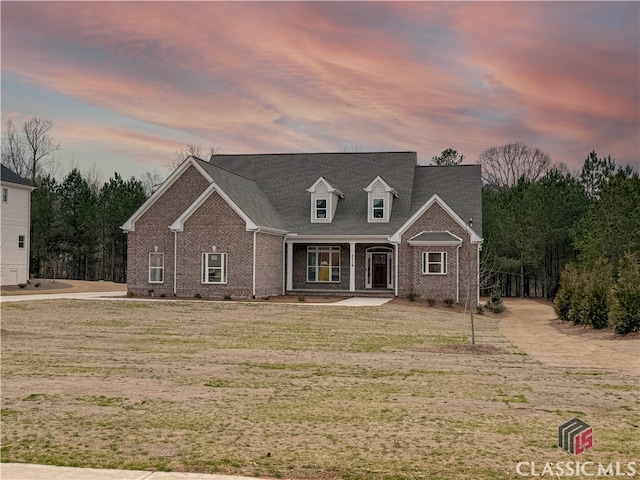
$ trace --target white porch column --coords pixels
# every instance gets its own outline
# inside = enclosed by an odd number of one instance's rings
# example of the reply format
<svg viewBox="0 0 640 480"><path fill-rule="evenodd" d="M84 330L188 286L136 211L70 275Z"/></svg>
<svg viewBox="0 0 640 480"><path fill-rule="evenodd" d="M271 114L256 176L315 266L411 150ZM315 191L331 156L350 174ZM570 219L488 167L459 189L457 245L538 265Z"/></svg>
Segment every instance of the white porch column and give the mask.
<svg viewBox="0 0 640 480"><path fill-rule="evenodd" d="M293 289L293 243L286 243L287 256L286 277L286 289L289 291Z"/></svg>
<svg viewBox="0 0 640 480"><path fill-rule="evenodd" d="M350 258L349 262L350 268L350 280L349 291L354 293L355 289L355 283L356 285L355 278L355 248L356 242L350 242Z"/></svg>

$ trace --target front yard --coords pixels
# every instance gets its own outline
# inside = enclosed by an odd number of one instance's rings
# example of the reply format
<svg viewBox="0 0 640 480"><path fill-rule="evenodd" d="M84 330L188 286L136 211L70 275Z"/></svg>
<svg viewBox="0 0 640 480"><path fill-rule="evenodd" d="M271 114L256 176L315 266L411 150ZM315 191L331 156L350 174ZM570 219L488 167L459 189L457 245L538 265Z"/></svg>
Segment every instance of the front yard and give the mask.
<svg viewBox="0 0 640 480"><path fill-rule="evenodd" d="M547 367L517 349L499 333L497 316L476 316L478 348L470 348L469 321L458 314L419 306L389 305L373 308L357 308L259 303L189 302L44 301L2 304L2 461L97 467L229 473L292 479L415 479L519 478L514 469L519 460L540 464L577 459L557 447L557 427L576 415L594 427L594 448L581 455L578 461L611 462L637 461L640 450L640 389L636 377L617 372L569 367Z"/></svg>

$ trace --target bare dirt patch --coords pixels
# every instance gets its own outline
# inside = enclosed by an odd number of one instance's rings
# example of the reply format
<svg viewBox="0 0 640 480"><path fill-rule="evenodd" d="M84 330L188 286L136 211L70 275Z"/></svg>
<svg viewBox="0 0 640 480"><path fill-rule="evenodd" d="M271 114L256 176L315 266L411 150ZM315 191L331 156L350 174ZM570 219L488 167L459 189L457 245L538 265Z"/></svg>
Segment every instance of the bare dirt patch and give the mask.
<svg viewBox="0 0 640 480"><path fill-rule="evenodd" d="M31 279L24 289L17 286L2 286L0 289L2 295L27 295L53 293L72 293L95 292L126 292L126 284L121 284L112 282L98 281L92 281L49 279Z"/></svg>
<svg viewBox="0 0 640 480"><path fill-rule="evenodd" d="M550 302L543 300L510 299L503 300L508 309L500 324L500 332L514 344L535 359L549 366L621 371L631 375L640 376L640 337L636 336L620 337L610 331L589 329L558 320Z"/></svg>
<svg viewBox="0 0 640 480"><path fill-rule="evenodd" d="M184 301L142 302L52 300L2 303L2 414L1 461L95 467L187 471L315 480L350 479L516 479L516 462L566 462L567 454L556 447L557 426L576 415L594 427L597 447L581 455L581 461L635 461L640 451L640 389L637 378L620 370L592 370L564 365L558 368L541 363L510 343L499 331L499 318L476 316L477 347L470 347L469 319L453 312L394 305L358 308L260 303Z"/></svg>

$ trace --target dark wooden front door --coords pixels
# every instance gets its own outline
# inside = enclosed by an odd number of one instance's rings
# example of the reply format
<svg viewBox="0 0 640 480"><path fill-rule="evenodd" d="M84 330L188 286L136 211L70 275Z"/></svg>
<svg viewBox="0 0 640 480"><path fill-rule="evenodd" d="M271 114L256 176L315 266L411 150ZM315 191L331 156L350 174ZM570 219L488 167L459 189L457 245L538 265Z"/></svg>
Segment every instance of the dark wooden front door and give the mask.
<svg viewBox="0 0 640 480"><path fill-rule="evenodd" d="M373 254L372 257L373 282L372 285L373 288L387 288L387 254Z"/></svg>

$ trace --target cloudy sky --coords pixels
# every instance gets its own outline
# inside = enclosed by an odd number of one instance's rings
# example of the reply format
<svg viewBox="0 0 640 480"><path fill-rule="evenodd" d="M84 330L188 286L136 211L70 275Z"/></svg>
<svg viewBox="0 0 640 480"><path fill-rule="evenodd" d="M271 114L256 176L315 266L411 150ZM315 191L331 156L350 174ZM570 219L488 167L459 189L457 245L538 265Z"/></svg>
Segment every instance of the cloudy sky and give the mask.
<svg viewBox="0 0 640 480"><path fill-rule="evenodd" d="M520 140L548 152L554 160L577 170L592 149L638 168L640 151L640 2L42 2L1 2L1 43L2 121L12 118L18 124L36 114L54 121L53 136L63 145L58 159L65 166L72 162L86 171L94 165L105 178L117 171L128 177L153 169L164 174L172 153L189 144L218 147L221 153L364 151L416 151L423 164L449 146L465 154L465 163L474 163L483 149Z"/></svg>

